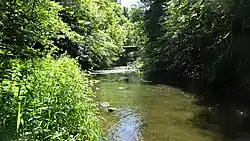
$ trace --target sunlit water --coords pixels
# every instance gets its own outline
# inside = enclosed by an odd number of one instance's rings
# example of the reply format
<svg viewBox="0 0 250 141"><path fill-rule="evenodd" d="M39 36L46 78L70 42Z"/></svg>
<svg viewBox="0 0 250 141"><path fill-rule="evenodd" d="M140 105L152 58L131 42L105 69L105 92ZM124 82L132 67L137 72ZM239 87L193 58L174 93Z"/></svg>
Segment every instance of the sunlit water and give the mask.
<svg viewBox="0 0 250 141"><path fill-rule="evenodd" d="M141 122L142 122L141 129L134 132L141 132L142 137L141 140L146 141L220 141L220 135L210 130L206 130L194 125L193 121L195 118L195 114L203 109L204 107L197 106L195 103L195 98L190 94L182 92L180 89L165 85L152 85L140 82L140 77L134 73L131 74L127 73L113 73L100 76L96 78L102 81L95 87L97 94L97 100L101 102L108 102L113 107L120 109L129 109L133 110ZM119 120L119 116L116 111L115 113L102 112L101 115L106 120L103 120L103 128L106 133L111 129L116 127ZM218 130L215 125L212 130ZM121 127L123 131L125 128L130 128L128 127ZM116 141L121 141L118 139L110 139Z"/></svg>

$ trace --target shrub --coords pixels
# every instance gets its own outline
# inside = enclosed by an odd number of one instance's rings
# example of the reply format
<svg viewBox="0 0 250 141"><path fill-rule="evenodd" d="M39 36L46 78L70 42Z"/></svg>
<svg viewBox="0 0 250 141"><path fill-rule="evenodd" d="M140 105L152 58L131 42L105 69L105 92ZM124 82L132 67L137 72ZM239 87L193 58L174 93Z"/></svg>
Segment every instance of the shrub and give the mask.
<svg viewBox="0 0 250 141"><path fill-rule="evenodd" d="M9 139L18 140L89 140L93 141L98 139L100 136L100 130L97 118L95 115L95 109L91 97L92 97L92 93L88 85L89 80L87 79L86 74L82 73L78 66L78 63L74 60L64 56L60 57L58 60L54 60L51 56L41 58L31 59L25 61L17 59L10 61L11 66L9 70L4 70L8 75L4 77L1 76L0 91L0 131L9 137Z"/></svg>

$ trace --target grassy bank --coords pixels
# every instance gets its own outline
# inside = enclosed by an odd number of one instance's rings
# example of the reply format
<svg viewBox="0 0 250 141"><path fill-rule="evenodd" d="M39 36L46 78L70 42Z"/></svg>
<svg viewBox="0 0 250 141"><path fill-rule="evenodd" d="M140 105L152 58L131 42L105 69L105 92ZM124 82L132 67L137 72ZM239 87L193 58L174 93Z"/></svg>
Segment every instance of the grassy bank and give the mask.
<svg viewBox="0 0 250 141"><path fill-rule="evenodd" d="M50 56L47 57L24 60L14 59L10 61L8 69L3 69L0 86L0 116L1 120L0 125L1 138L5 140L77 140L94 141L99 139L100 135L100 130L98 120L95 114L95 109L91 98L92 96L92 92L88 84L89 81L84 73L80 69L78 63L73 59L63 56L56 60Z"/></svg>

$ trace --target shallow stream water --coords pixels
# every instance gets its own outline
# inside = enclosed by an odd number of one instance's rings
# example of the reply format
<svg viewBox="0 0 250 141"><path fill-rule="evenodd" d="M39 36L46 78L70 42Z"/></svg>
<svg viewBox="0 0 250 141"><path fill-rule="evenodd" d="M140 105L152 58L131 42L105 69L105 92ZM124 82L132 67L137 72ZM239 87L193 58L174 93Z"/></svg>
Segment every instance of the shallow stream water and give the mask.
<svg viewBox="0 0 250 141"><path fill-rule="evenodd" d="M107 74L100 75L95 79L99 79L102 82L95 86L98 101L110 103L111 107L117 108L117 110L111 113L105 111L101 112L101 116L105 119L102 123L104 132L108 136L110 141L188 141L215 141L226 140L221 138L221 135L217 131L219 127L215 125L210 125L209 130L203 129L195 124L196 115L206 108L196 104L196 99L192 94L186 93L177 88L166 85L153 85L149 83L145 83L135 70L131 71L115 73L115 71Z"/></svg>

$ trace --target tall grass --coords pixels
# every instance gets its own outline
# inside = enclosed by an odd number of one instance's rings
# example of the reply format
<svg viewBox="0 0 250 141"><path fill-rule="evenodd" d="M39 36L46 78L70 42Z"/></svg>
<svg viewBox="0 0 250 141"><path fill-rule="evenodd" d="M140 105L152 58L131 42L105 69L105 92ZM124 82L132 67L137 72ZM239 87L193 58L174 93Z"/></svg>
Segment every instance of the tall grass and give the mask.
<svg viewBox="0 0 250 141"><path fill-rule="evenodd" d="M99 140L100 134L100 130L97 118L95 114L95 110L93 102L91 98L92 94L91 90L88 85L89 81L84 73L81 72L76 61L65 56L63 56L57 60L55 60L50 56L46 57L23 61L16 59L10 62L10 68L7 77L1 77L2 81L0 81L0 132L6 136L7 136L8 140L77 140L92 141Z"/></svg>

